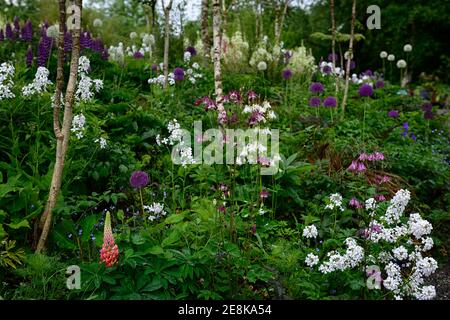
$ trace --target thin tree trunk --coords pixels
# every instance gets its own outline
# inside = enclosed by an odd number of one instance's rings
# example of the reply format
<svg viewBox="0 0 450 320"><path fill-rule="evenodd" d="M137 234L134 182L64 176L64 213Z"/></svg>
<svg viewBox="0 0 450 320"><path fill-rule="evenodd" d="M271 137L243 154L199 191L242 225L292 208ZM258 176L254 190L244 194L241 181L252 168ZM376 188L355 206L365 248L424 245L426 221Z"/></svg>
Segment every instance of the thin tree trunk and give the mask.
<svg viewBox="0 0 450 320"><path fill-rule="evenodd" d="M201 15L201 38L203 47L205 63L208 63L209 61L208 57L210 57L211 47L211 39L210 39L208 18L209 14L209 0L202 0Z"/></svg>
<svg viewBox="0 0 450 320"><path fill-rule="evenodd" d="M165 20L165 34L164 51L164 55L163 68L165 80L164 79L164 84L163 86L165 90L167 90L168 84L168 59L169 54L170 24L170 13L172 6L172 0L170 0L166 8L165 3L165 2L166 1L162 0L162 4L164 12Z"/></svg>
<svg viewBox="0 0 450 320"><path fill-rule="evenodd" d="M283 10L281 13L281 9L277 3L276 11L277 11L275 23L275 44L277 45L280 43L281 35L284 23L285 18L290 0L286 0L284 4Z"/></svg>
<svg viewBox="0 0 450 320"><path fill-rule="evenodd" d="M221 13L220 0L213 0L212 4L213 14L213 34L214 44L213 42L214 50L214 76L215 86L216 102L219 114L220 115L224 110L222 98L223 94L222 89L221 64L221 34L220 30L221 24Z"/></svg>
<svg viewBox="0 0 450 320"><path fill-rule="evenodd" d="M335 15L335 7L334 0L330 0L330 13L331 17L332 35L332 57L333 69L336 68L335 46L336 42L336 34ZM335 79L335 89L336 95L338 92L338 82L336 77Z"/></svg>
<svg viewBox="0 0 450 320"><path fill-rule="evenodd" d="M347 60L346 67L345 78L346 78L345 82L344 95L342 103L342 115L343 117L345 113L345 109L348 95L349 79L350 67L353 54L353 50L354 32L356 16L356 0L353 0L352 9L351 31L349 45L349 56Z"/></svg>
<svg viewBox="0 0 450 320"><path fill-rule="evenodd" d="M222 0L223 8L222 16L223 16L222 22L221 25L222 25L221 30L222 28L221 34L226 34L227 25L228 19L228 13L230 9L233 5L235 1L236 0L231 0L230 4L229 5L227 9L226 5L225 0Z"/></svg>
<svg viewBox="0 0 450 320"><path fill-rule="evenodd" d="M64 34L65 24L65 0L59 0L60 17L58 47L57 87L56 88L54 105L54 129L57 140L55 165L53 171L52 179L48 199L45 210L41 218L40 224L42 231L36 249L37 253L41 252L45 247L52 221L52 215L61 187L61 183L65 159L69 145L70 131L73 116L72 109L73 101L77 79L78 69L78 63L80 52L80 29L73 30L72 54L70 66L70 73L66 91L65 100L63 121L62 128L60 128L59 118L60 100L63 83ZM77 0L76 4L80 9L80 15L79 19L81 19L82 0Z"/></svg>

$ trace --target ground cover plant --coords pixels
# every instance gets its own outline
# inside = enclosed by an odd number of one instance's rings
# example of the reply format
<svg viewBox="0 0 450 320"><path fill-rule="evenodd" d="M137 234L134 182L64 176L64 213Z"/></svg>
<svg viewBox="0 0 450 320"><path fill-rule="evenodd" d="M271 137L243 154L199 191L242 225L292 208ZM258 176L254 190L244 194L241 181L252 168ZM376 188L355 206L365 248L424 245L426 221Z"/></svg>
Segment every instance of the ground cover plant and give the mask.
<svg viewBox="0 0 450 320"><path fill-rule="evenodd" d="M380 2L382 29L371 28L367 1L312 1L307 5L288 0L258 1L221 0L185 1L115 1L107 2L30 0L26 1L0 1L0 299L142 300L303 299L412 299L427 300L448 298L450 191L448 41L429 29L449 30L449 22L439 14L450 10L448 1L435 1L431 4Z"/></svg>

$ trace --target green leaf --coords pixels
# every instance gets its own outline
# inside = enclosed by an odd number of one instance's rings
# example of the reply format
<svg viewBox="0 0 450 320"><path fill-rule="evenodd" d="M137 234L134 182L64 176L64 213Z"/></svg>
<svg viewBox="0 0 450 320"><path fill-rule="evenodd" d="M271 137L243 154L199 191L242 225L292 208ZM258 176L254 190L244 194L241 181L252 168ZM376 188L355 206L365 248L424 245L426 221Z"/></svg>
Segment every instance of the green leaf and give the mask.
<svg viewBox="0 0 450 320"><path fill-rule="evenodd" d="M164 249L162 247L158 246L154 246L150 248L144 251L146 252L144 253L148 254L159 255L164 253Z"/></svg>
<svg viewBox="0 0 450 320"><path fill-rule="evenodd" d="M154 278L153 281L142 289L143 292L150 292L155 291L159 289L163 286L162 280L158 278Z"/></svg>
<svg viewBox="0 0 450 320"><path fill-rule="evenodd" d="M179 222L183 220L184 219L184 215L182 214L173 214L169 216L165 219L165 224L174 224Z"/></svg>
<svg viewBox="0 0 450 320"><path fill-rule="evenodd" d="M23 227L28 228L30 228L29 223L27 220L22 220L22 221L14 223L12 223L8 224L9 227L13 229L18 229Z"/></svg>

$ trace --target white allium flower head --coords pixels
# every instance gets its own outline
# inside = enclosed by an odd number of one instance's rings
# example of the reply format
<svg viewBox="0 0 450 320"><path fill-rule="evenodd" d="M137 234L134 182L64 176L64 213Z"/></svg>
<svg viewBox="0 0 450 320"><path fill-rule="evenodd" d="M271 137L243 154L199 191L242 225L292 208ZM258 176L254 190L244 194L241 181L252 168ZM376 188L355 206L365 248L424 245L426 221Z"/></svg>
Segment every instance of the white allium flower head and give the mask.
<svg viewBox="0 0 450 320"><path fill-rule="evenodd" d="M58 37L59 31L59 25L52 25L47 28L46 33L47 37L56 38Z"/></svg>
<svg viewBox="0 0 450 320"><path fill-rule="evenodd" d="M344 54L345 61L346 60L353 59L353 53L350 54L349 50L348 52L347 50Z"/></svg>
<svg viewBox="0 0 450 320"><path fill-rule="evenodd" d="M130 39L132 39L132 40L138 37L138 34L137 33L133 31L133 32L130 33Z"/></svg>
<svg viewBox="0 0 450 320"><path fill-rule="evenodd" d="M406 68L407 64L405 60L401 59L402 60L398 60L397 63L397 68L404 69L402 68Z"/></svg>
<svg viewBox="0 0 450 320"><path fill-rule="evenodd" d="M267 69L267 63L264 61L260 61L257 66L257 68L259 71L263 71Z"/></svg>
<svg viewBox="0 0 450 320"><path fill-rule="evenodd" d="M395 55L391 54L389 54L387 58L389 62L390 61L395 61Z"/></svg>
<svg viewBox="0 0 450 320"><path fill-rule="evenodd" d="M410 44L406 44L403 48L404 52L411 52L412 50L412 46Z"/></svg>
<svg viewBox="0 0 450 320"><path fill-rule="evenodd" d="M103 25L103 21L100 19L98 18L93 21L93 26L99 28L101 28Z"/></svg>
<svg viewBox="0 0 450 320"><path fill-rule="evenodd" d="M382 51L381 53L380 51L380 58L384 59L388 57L388 53L386 51Z"/></svg>

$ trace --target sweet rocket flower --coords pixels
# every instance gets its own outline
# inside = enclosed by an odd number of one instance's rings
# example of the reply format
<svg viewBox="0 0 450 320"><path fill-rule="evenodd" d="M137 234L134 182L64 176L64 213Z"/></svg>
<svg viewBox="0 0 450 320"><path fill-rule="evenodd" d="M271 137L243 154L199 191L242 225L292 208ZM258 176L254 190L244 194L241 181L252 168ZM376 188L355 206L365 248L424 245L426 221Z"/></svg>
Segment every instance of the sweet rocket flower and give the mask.
<svg viewBox="0 0 450 320"><path fill-rule="evenodd" d="M133 172L130 178L130 185L134 188L139 189L144 187L147 186L148 182L149 182L149 178L147 173L142 171L136 171L134 172Z"/></svg>
<svg viewBox="0 0 450 320"><path fill-rule="evenodd" d="M47 85L52 84L52 83L48 78L49 74L49 70L47 68L43 67L38 67L35 77L32 83L23 87L22 92L23 96L28 97L35 94L41 94L41 93L46 91Z"/></svg>
<svg viewBox="0 0 450 320"><path fill-rule="evenodd" d="M286 69L282 71L282 77L287 80L291 78L292 76L293 75L291 70L290 69Z"/></svg>
<svg viewBox="0 0 450 320"><path fill-rule="evenodd" d="M312 253L310 253L306 256L305 260L305 264L309 267L312 267L318 264L319 263L319 259L318 256Z"/></svg>
<svg viewBox="0 0 450 320"><path fill-rule="evenodd" d="M183 81L184 79L185 73L184 75L184 70L182 68L178 67L176 68L175 68L173 72L174 76L174 80L177 81Z"/></svg>
<svg viewBox="0 0 450 320"><path fill-rule="evenodd" d="M369 97L373 95L373 89L371 85L367 84L363 84L359 89L358 92L361 97Z"/></svg>
<svg viewBox="0 0 450 320"><path fill-rule="evenodd" d="M388 112L388 117L395 118L399 117L399 111L397 110L392 110Z"/></svg>
<svg viewBox="0 0 450 320"><path fill-rule="evenodd" d="M12 91L14 84L13 79L15 71L15 69L13 65L9 63L5 62L3 62L0 66L0 101L7 99L13 98L16 96L15 95Z"/></svg>
<svg viewBox="0 0 450 320"><path fill-rule="evenodd" d="M326 98L325 98L323 102L323 106L326 107L336 107L337 105L337 101L335 97L331 96L330 96Z"/></svg>
<svg viewBox="0 0 450 320"><path fill-rule="evenodd" d="M312 226L306 226L303 230L303 231L302 235L307 238L316 238L318 234L318 233L317 229L315 225L310 225Z"/></svg>
<svg viewBox="0 0 450 320"><path fill-rule="evenodd" d="M312 97L309 101L309 106L312 107L319 107L321 104L321 99L318 97Z"/></svg>
<svg viewBox="0 0 450 320"><path fill-rule="evenodd" d="M324 86L319 82L315 82L311 84L309 89L311 90L309 91L315 94L319 93L323 93L324 89Z"/></svg>
<svg viewBox="0 0 450 320"><path fill-rule="evenodd" d="M115 241L112 233L110 213L109 210L106 214L104 229L104 233L102 249L100 251L100 261L106 264L107 268L111 267L118 262L119 251L118 247L115 243Z"/></svg>
<svg viewBox="0 0 450 320"><path fill-rule="evenodd" d="M375 198L376 201L379 202L386 201L386 199L384 195L380 194L381 195L376 195Z"/></svg>

